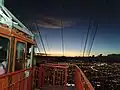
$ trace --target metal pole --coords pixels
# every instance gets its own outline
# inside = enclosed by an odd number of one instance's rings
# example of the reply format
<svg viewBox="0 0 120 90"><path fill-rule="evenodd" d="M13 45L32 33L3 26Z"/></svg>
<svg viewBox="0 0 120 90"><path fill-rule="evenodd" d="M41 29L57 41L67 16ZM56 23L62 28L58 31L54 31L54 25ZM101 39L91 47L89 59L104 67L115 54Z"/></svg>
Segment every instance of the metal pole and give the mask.
<svg viewBox="0 0 120 90"><path fill-rule="evenodd" d="M34 45L32 45L31 48L31 58L30 63L30 67L33 67L34 65L34 58L33 60L34 52ZM32 40L34 40L34 36L32 36Z"/></svg>
<svg viewBox="0 0 120 90"><path fill-rule="evenodd" d="M63 23L61 19L61 35L62 43L62 47L63 57L64 55L64 41L63 28Z"/></svg>
<svg viewBox="0 0 120 90"><path fill-rule="evenodd" d="M4 0L0 0L0 3L3 7L4 5Z"/></svg>

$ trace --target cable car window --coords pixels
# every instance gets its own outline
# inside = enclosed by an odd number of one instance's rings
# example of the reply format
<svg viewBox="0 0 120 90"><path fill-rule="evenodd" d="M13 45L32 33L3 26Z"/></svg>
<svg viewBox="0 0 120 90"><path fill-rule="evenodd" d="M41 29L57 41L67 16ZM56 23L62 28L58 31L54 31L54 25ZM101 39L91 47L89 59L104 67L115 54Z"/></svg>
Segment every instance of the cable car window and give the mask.
<svg viewBox="0 0 120 90"><path fill-rule="evenodd" d="M15 70L20 70L24 68L25 60L25 47L26 47L24 43L18 42L17 41L16 48L16 59Z"/></svg>
<svg viewBox="0 0 120 90"><path fill-rule="evenodd" d="M31 64L30 66L31 62L31 46L33 46L29 43L27 43L27 59L26 64L26 68L30 68Z"/></svg>
<svg viewBox="0 0 120 90"><path fill-rule="evenodd" d="M9 39L5 38L4 38L0 36L0 75L5 74L7 71L7 65L8 55L9 43Z"/></svg>

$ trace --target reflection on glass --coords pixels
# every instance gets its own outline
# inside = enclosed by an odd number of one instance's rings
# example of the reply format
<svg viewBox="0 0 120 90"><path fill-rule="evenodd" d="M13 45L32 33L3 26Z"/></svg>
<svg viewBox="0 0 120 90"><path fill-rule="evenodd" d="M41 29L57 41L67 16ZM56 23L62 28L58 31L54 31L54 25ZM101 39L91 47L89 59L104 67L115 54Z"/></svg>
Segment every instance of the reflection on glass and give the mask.
<svg viewBox="0 0 120 90"><path fill-rule="evenodd" d="M31 44L29 43L27 43L27 59L26 64L26 68L31 68L29 67L33 65L30 65L31 63Z"/></svg>
<svg viewBox="0 0 120 90"><path fill-rule="evenodd" d="M20 70L24 68L25 58L25 44L20 42L17 42L16 49L16 61L15 70Z"/></svg>
<svg viewBox="0 0 120 90"><path fill-rule="evenodd" d="M17 48L17 60L24 60L25 48L25 44L18 42L17 45L16 50Z"/></svg>
<svg viewBox="0 0 120 90"><path fill-rule="evenodd" d="M7 66L8 54L9 40L10 39L4 38L0 36L0 75L2 75L6 73L7 71Z"/></svg>
<svg viewBox="0 0 120 90"><path fill-rule="evenodd" d="M7 58L8 54L8 50L9 40L5 38L1 37L0 38L0 62L6 60L8 57Z"/></svg>

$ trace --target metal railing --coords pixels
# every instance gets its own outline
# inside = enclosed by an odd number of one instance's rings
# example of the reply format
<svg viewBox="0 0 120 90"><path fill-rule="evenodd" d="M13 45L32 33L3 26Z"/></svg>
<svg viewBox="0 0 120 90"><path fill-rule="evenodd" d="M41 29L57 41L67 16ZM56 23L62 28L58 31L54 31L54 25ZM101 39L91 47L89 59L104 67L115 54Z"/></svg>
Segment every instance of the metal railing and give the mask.
<svg viewBox="0 0 120 90"><path fill-rule="evenodd" d="M74 73L75 84L76 90L94 90L93 86L91 84L84 74L80 68L76 65L75 68L75 75Z"/></svg>
<svg viewBox="0 0 120 90"><path fill-rule="evenodd" d="M0 90L34 90L36 88L43 90L61 90L70 90L68 89L75 90L94 90L94 89L89 81L79 67L75 65L63 64L54 64L50 63L48 64L40 64L40 67L37 68L37 67L26 69L10 73L6 74L7 75L0 76ZM75 86L68 86L68 84L75 84ZM71 89L72 88L74 89Z"/></svg>
<svg viewBox="0 0 120 90"><path fill-rule="evenodd" d="M39 68L40 72L40 76L38 77L40 77L39 82L39 87L41 88L45 86L45 87L48 86L46 87L51 86L66 86L67 82L67 71L68 65L66 64L52 64L48 63L50 64L41 64L40 66L40 70Z"/></svg>
<svg viewBox="0 0 120 90"><path fill-rule="evenodd" d="M77 90L94 90L94 89L89 81L81 70L78 66L71 64L73 65L67 64L41 64L40 67L40 73L39 71L40 75L39 84L39 88L42 88L43 90L43 86L45 89L46 87L53 88L57 86L64 87L64 90L68 89L65 87L68 87L67 84L75 84L75 87L73 87ZM61 90L63 90L62 88Z"/></svg>
<svg viewBox="0 0 120 90"><path fill-rule="evenodd" d="M30 69L26 69L14 72L6 74L2 76L0 76L0 90L33 90L34 86L34 82L32 81L35 81L34 78L35 80L34 75L35 77L34 73L36 72L36 68L28 68Z"/></svg>

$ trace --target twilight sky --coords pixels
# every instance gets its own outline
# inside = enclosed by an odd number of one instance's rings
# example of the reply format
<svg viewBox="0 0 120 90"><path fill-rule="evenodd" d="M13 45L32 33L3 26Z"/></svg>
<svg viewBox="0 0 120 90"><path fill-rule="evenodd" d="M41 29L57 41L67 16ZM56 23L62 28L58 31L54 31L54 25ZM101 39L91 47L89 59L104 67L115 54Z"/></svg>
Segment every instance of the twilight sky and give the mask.
<svg viewBox="0 0 120 90"><path fill-rule="evenodd" d="M64 21L63 22L64 27L63 31L64 37L64 41L65 55L68 56L82 56L83 54L83 50L85 43L85 41L89 24L90 17L92 17L90 33L89 32L89 37L85 54L86 56L87 54L91 44L95 30L96 25L94 24L98 24L98 29L96 35L90 55L97 55L101 53L105 55L112 53L120 53L120 1L118 0L11 0L5 0L5 6L22 22L27 26L32 29L33 33L34 31L37 38L37 41L40 48L40 51L43 52L43 50L40 39L39 38L37 30L35 25L37 24L38 27L41 32L45 46L46 50L49 54L56 55L62 55L61 43L61 39L60 20Z"/></svg>

